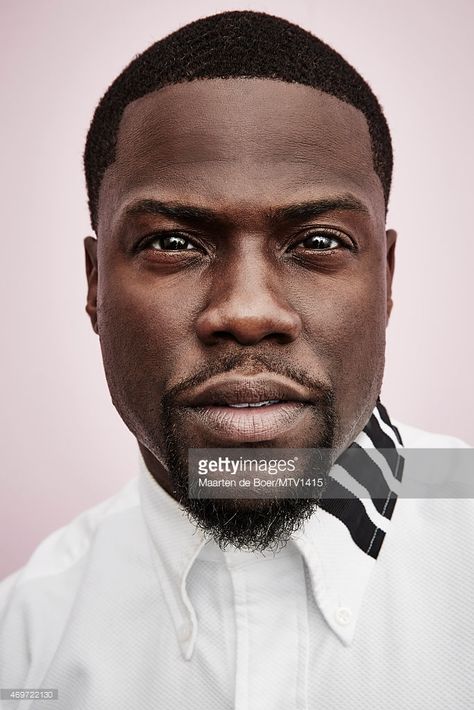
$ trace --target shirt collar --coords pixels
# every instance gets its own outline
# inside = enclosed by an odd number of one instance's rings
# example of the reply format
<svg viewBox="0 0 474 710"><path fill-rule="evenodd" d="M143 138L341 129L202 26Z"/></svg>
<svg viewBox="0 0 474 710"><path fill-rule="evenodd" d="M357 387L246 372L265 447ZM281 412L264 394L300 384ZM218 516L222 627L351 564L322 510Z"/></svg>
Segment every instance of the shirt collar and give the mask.
<svg viewBox="0 0 474 710"><path fill-rule="evenodd" d="M390 421L387 411L378 400L367 425L335 463L323 496L316 511L292 537L307 566L314 598L328 625L344 645L349 645L353 639L358 618L369 579L389 529L399 490L403 471L402 441L398 430ZM186 590L186 579L193 564L209 538L191 522L182 508L152 477L139 453L139 486L142 509L151 540L153 563L171 614L184 658L189 660L192 656L197 634L197 618Z"/></svg>

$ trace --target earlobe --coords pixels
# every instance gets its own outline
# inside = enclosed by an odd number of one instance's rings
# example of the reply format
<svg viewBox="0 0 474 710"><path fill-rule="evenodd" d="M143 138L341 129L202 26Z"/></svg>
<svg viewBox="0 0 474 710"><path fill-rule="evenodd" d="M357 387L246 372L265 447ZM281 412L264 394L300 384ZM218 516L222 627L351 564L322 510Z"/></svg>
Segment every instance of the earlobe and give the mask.
<svg viewBox="0 0 474 710"><path fill-rule="evenodd" d="M396 230L390 229L386 231L386 300L386 315L387 313L386 322L388 323L393 306L392 293L392 284L395 266L395 248L397 237Z"/></svg>
<svg viewBox="0 0 474 710"><path fill-rule="evenodd" d="M87 297L85 309L91 321L92 327L95 333L99 334L97 316L97 294L98 276L97 253L97 240L90 236L84 238L85 257L86 275L88 284Z"/></svg>

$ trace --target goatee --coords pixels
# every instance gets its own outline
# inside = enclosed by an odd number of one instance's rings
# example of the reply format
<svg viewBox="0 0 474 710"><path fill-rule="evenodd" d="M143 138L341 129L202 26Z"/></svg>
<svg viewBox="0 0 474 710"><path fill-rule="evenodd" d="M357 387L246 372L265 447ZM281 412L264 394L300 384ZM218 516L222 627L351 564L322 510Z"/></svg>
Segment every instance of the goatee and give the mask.
<svg viewBox="0 0 474 710"><path fill-rule="evenodd" d="M221 499L189 496L188 451L181 441L180 428L176 421L175 410L169 398L164 398L162 411L165 430L165 460L175 497L195 525L214 539L222 550L231 545L237 548L252 551L276 551L285 546L290 538L316 510L321 493L308 498L296 497L289 492L287 497L272 497L267 493L262 497L248 499L236 498ZM318 406L319 419L324 421L323 430L317 441L312 442L311 448L317 449L326 475L330 467L328 456L323 453L333 449L336 427L336 419L333 394L326 389Z"/></svg>

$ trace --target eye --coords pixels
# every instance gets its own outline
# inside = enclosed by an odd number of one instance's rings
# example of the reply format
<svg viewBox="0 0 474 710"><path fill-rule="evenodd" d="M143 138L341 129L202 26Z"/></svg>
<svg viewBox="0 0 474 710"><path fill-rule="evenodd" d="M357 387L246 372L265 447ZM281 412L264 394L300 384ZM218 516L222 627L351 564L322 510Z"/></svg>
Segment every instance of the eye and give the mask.
<svg viewBox="0 0 474 710"><path fill-rule="evenodd" d="M313 232L306 236L304 240L297 243L294 247L303 247L315 251L330 251L344 245L343 240L332 232L324 231L316 231L318 232Z"/></svg>
<svg viewBox="0 0 474 710"><path fill-rule="evenodd" d="M185 234L178 232L169 232L167 233L157 233L146 239L142 246L145 248L150 248L157 251L198 251L196 246Z"/></svg>

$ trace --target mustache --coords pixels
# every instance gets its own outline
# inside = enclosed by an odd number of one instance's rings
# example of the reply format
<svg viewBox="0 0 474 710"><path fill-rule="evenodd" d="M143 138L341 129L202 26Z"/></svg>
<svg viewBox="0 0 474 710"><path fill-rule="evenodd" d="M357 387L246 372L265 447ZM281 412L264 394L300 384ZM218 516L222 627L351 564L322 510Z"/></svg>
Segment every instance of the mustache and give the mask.
<svg viewBox="0 0 474 710"><path fill-rule="evenodd" d="M308 389L316 395L328 409L332 409L335 397L333 388L330 383L324 381L320 378L313 377L304 370L293 363L283 362L281 355L261 354L250 354L243 352L221 356L215 360L207 362L204 367L200 368L165 392L162 399L162 407L165 412L172 408L176 397L187 390L202 384L212 377L237 370L242 370L242 374L250 375L265 372L284 376Z"/></svg>

